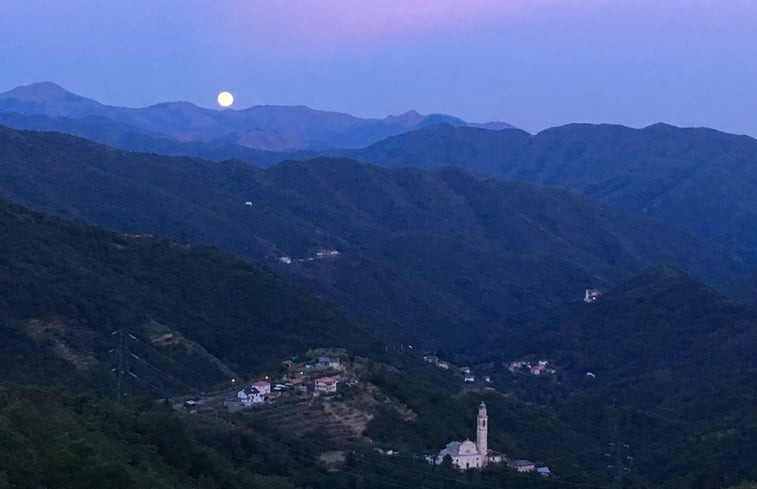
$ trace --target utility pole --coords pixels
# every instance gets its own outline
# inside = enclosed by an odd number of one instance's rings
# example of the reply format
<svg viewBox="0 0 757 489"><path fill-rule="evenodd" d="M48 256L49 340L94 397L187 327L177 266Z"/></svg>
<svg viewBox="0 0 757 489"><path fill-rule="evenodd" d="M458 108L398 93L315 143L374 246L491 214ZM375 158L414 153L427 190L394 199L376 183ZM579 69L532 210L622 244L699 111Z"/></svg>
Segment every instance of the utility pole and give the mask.
<svg viewBox="0 0 757 489"><path fill-rule="evenodd" d="M127 359L126 357L128 348L125 339L125 332L122 328L113 332L112 336L118 335L118 345L115 351L117 358L117 366L115 370L116 374L116 401L120 403L122 400L122 396L123 376L125 372Z"/></svg>
<svg viewBox="0 0 757 489"><path fill-rule="evenodd" d="M614 430L613 440L607 444L608 451L604 454L609 463L607 468L613 478L614 486L615 489L623 489L625 475L630 472L633 459L630 455L630 446L622 441L619 434L617 423Z"/></svg>

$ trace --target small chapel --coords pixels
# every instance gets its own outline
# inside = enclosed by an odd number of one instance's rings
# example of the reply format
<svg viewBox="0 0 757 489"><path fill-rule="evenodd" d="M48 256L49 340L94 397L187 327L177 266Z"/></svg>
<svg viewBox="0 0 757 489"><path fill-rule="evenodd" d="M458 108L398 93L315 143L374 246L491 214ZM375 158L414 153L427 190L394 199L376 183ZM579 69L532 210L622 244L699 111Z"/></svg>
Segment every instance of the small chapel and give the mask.
<svg viewBox="0 0 757 489"><path fill-rule="evenodd" d="M498 463L504 460L504 454L488 449L488 420L486 404L482 401L478 409L477 422L476 443L468 439L462 442L454 441L447 444L445 448L441 450L436 460L436 464L441 464L446 456L450 456L453 465L462 470L485 467L488 463Z"/></svg>

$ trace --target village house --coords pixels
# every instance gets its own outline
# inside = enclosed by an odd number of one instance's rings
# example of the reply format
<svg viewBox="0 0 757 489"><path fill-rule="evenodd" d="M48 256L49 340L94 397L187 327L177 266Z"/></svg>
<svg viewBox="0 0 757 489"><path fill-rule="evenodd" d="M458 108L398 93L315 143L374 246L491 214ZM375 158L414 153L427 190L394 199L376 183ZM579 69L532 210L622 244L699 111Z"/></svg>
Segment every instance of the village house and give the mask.
<svg viewBox="0 0 757 489"><path fill-rule="evenodd" d="M324 258L335 257L341 254L340 253L339 251L334 249L321 249L316 252L316 257L320 258Z"/></svg>
<svg viewBox="0 0 757 489"><path fill-rule="evenodd" d="M453 465L462 470L485 467L488 463L497 463L502 462L505 458L503 454L488 449L488 418L486 406L483 401L478 409L476 443L468 439L462 442L456 441L448 443L445 448L440 451L436 459L436 464L441 464L445 458L449 456Z"/></svg>
<svg viewBox="0 0 757 489"><path fill-rule="evenodd" d="M271 384L268 382L264 381L260 381L253 384L251 386L259 390L263 395L271 393Z"/></svg>
<svg viewBox="0 0 757 489"><path fill-rule="evenodd" d="M244 406L251 406L265 403L265 394L258 389L254 387L247 387L237 392L237 397L240 403Z"/></svg>
<svg viewBox="0 0 757 489"><path fill-rule="evenodd" d="M315 385L314 389L316 394L326 394L335 393L337 390L337 380L330 377L322 377L314 380Z"/></svg>
<svg viewBox="0 0 757 489"><path fill-rule="evenodd" d="M326 356L320 356L316 365L318 369L328 369L341 370L342 368L340 360L337 358Z"/></svg>
<svg viewBox="0 0 757 489"><path fill-rule="evenodd" d="M510 466L518 472L522 473L531 472L535 471L535 465L533 462L526 460L515 460L510 462Z"/></svg>
<svg viewBox="0 0 757 489"><path fill-rule="evenodd" d="M472 375L469 374L464 376L464 382L467 383L475 383L475 377Z"/></svg>
<svg viewBox="0 0 757 489"><path fill-rule="evenodd" d="M303 378L297 378L287 381L286 385L291 388L298 392L307 393L308 389L308 384L307 379Z"/></svg>

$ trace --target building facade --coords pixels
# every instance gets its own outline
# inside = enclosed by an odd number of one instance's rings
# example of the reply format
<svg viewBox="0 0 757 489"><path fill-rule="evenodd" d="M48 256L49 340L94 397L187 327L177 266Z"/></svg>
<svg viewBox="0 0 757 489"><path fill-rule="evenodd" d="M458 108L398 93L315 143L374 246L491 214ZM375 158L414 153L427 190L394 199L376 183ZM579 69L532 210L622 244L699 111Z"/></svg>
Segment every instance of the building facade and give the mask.
<svg viewBox="0 0 757 489"><path fill-rule="evenodd" d="M495 463L503 461L503 455L488 449L488 417L486 405L483 401L478 410L477 420L476 441L466 440L462 442L456 441L448 443L444 449L442 449L436 459L436 464L441 464L448 455L450 457L453 465L462 470L485 467L489 463Z"/></svg>

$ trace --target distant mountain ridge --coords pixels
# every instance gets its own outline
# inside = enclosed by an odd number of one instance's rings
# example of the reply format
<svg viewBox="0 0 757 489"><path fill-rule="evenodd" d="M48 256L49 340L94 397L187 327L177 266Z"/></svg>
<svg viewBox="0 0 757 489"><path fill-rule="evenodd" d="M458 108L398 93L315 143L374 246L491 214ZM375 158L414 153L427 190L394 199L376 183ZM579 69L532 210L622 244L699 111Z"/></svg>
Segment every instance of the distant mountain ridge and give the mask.
<svg viewBox="0 0 757 489"><path fill-rule="evenodd" d="M144 138L168 139L178 143L196 143L217 145L234 145L246 148L274 151L322 150L328 148L358 148L406 131L443 122L461 126L504 128L513 126L503 122L471 124L458 118L442 114L422 115L414 111L381 119L365 119L342 113L316 110L305 106L285 106L261 105L239 110L218 110L202 108L188 102L166 102L143 108L114 107L71 93L51 82L41 82L13 89L0 94L0 111L27 116L38 116L17 128L67 131L68 123L57 118L79 121L86 118L96 117L114 130L119 126L127 133L138 133ZM81 136L112 144L118 141L103 139L102 134L77 123L75 133ZM12 125L13 116L6 115L3 123Z"/></svg>
<svg viewBox="0 0 757 489"><path fill-rule="evenodd" d="M456 166L487 175L577 191L618 207L668 223L733 250L753 265L757 265L757 175L757 140L704 128L680 128L664 124L657 124L641 129L612 125L571 124L546 130L534 135L519 130L485 131L476 128L441 125L421 129L386 139L367 148L341 152L346 156L389 167L404 166L422 168Z"/></svg>

